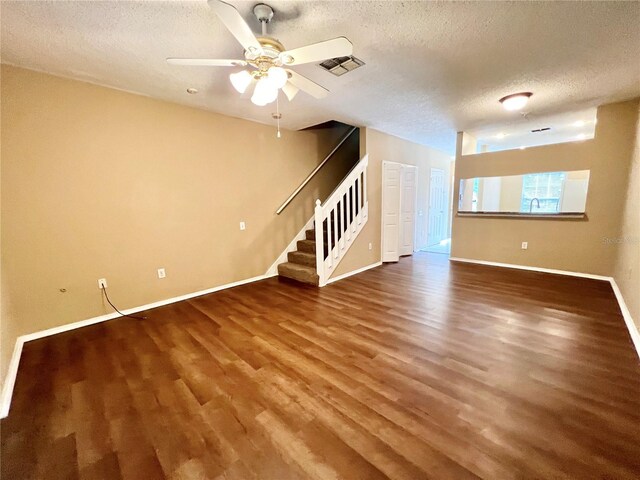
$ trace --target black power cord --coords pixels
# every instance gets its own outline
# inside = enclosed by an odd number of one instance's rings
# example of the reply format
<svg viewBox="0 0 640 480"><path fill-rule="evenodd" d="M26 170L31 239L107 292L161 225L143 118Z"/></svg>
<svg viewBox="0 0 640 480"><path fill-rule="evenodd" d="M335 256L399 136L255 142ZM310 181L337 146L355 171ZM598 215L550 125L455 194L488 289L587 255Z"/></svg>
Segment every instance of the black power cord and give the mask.
<svg viewBox="0 0 640 480"><path fill-rule="evenodd" d="M141 316L137 316L125 314L118 310L116 306L111 302L108 296L106 287L102 287L101 289L107 301L116 312L122 316L140 320L144 320L148 317Z"/></svg>

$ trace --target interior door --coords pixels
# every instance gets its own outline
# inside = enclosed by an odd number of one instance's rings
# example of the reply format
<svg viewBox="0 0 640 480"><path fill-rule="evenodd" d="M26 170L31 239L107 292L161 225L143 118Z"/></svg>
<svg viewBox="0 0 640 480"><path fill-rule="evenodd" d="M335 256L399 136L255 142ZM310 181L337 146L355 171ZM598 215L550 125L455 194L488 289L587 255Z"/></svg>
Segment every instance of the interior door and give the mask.
<svg viewBox="0 0 640 480"><path fill-rule="evenodd" d="M429 246L437 244L446 237L446 188L444 171L441 169L432 168L430 174L430 190L427 245Z"/></svg>
<svg viewBox="0 0 640 480"><path fill-rule="evenodd" d="M401 185L400 214L401 229L400 230L400 240L399 255L411 255L414 250L415 229L417 181L417 167L408 165L402 165L401 170Z"/></svg>
<svg viewBox="0 0 640 480"><path fill-rule="evenodd" d="M383 205L382 226L382 262L395 262L399 260L400 211L401 164L392 162L383 162L383 184L382 201Z"/></svg>

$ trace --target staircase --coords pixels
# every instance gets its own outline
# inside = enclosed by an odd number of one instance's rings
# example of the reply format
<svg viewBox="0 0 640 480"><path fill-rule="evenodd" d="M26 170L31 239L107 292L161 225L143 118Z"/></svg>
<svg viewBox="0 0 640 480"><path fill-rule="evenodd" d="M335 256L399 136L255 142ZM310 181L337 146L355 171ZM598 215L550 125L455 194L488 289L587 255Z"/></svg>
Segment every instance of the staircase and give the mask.
<svg viewBox="0 0 640 480"><path fill-rule="evenodd" d="M323 204L320 200L316 201L313 229L306 230L304 238L296 243L297 250L287 253L287 262L278 265L278 276L321 287L326 285L327 281L366 223L368 216L368 207L366 185L368 158L366 154L352 169ZM317 242L320 237L323 242Z"/></svg>
<svg viewBox="0 0 640 480"><path fill-rule="evenodd" d="M315 229L305 231L306 239L297 242L297 250L288 253L288 262L278 265L278 275L304 283L315 285L319 285L319 277L316 266L316 252Z"/></svg>

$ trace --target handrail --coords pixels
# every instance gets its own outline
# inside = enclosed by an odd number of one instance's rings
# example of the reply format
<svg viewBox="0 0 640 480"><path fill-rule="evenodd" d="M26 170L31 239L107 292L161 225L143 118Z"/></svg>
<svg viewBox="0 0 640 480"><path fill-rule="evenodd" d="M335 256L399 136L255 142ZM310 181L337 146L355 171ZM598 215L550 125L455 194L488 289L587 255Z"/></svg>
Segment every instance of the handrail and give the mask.
<svg viewBox="0 0 640 480"><path fill-rule="evenodd" d="M276 214L280 214L297 195L307 184L313 177L327 162L346 140L350 137L353 132L357 130L357 127L352 127L332 150L325 158L306 178L277 210Z"/></svg>

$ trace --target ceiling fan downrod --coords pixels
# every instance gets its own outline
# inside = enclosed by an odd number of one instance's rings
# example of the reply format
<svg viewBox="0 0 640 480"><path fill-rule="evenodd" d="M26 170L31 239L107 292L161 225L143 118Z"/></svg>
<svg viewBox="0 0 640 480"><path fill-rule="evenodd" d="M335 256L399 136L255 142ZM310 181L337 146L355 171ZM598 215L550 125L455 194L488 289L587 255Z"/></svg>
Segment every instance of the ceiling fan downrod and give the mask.
<svg viewBox="0 0 640 480"><path fill-rule="evenodd" d="M261 3L254 6L253 12L256 17L261 24L262 32L262 36L267 36L267 25L272 19L274 15L274 11L268 4Z"/></svg>

